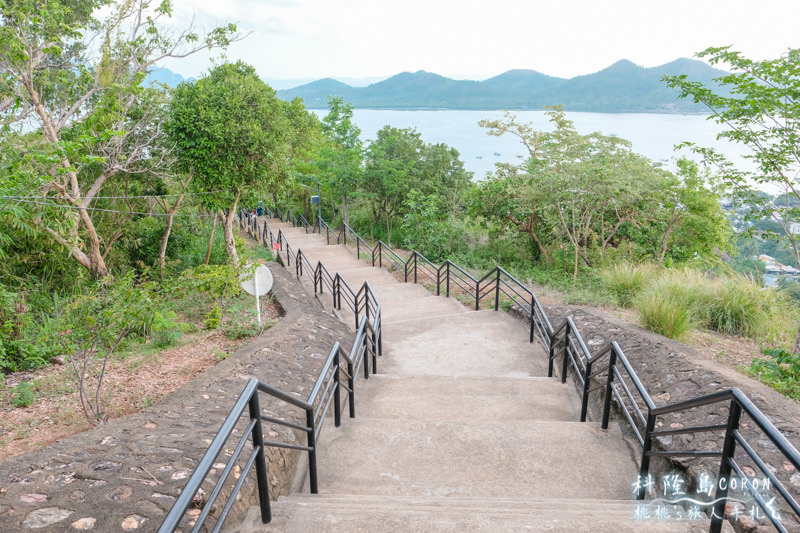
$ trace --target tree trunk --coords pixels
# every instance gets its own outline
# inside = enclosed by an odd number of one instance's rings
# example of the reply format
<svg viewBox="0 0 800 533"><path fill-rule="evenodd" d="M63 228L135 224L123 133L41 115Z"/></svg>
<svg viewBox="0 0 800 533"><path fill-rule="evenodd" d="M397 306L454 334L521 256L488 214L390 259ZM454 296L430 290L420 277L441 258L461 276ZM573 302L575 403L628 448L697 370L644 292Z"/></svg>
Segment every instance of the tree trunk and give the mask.
<svg viewBox="0 0 800 533"><path fill-rule="evenodd" d="M213 241L217 224L219 216L216 213L213 219L212 228L209 240L207 249L207 253L205 261L205 265L209 265Z"/></svg>
<svg viewBox="0 0 800 533"><path fill-rule="evenodd" d="M229 209L227 214L221 213L220 215L223 219L223 228L226 250L232 265L238 267L239 263L233 231L234 221L239 198L238 192L233 204Z"/></svg>
<svg viewBox="0 0 800 533"><path fill-rule="evenodd" d="M159 267L163 277L166 263L166 251L171 230L173 223L173 213L168 213L166 219L166 225L164 233L162 237L161 247L159 253Z"/></svg>

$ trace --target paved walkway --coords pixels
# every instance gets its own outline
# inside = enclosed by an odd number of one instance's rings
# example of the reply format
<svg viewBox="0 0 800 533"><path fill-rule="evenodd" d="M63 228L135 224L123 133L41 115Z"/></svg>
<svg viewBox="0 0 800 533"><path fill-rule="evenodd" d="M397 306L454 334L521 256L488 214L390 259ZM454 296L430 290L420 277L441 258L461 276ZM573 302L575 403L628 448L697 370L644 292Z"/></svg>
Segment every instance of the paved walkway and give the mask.
<svg viewBox="0 0 800 533"><path fill-rule="evenodd" d="M617 427L604 431L595 423L579 423L578 397L572 385L546 378L546 357L538 344L529 344L527 331L507 313L469 311L454 299L438 297L417 285L400 283L385 270L369 266L342 245L327 245L321 237L270 219L272 231L282 229L294 252L300 250L313 261L321 260L331 274L339 272L353 289L369 281L382 307L384 354L378 363L379 374L358 385L356 401L356 419L346 419L340 428L324 428L318 451L319 495L299 494L281 498L273 507L273 523L265 527L254 508L238 531L620 531L700 531L707 527L707 521L653 521L645 524L635 520L631 489L637 469ZM344 310L342 319L353 327L353 316ZM312 281L306 281L306 291L313 295ZM329 294L319 299L330 307Z"/></svg>

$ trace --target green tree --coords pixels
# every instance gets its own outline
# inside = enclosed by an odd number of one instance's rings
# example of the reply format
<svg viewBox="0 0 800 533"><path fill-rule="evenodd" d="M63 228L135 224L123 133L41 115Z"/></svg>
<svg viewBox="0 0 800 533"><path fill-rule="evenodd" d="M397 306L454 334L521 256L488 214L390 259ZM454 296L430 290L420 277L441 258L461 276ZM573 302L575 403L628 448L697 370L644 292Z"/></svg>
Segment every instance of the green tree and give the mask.
<svg viewBox="0 0 800 533"><path fill-rule="evenodd" d="M371 142L367 150L365 166L360 189L363 191L371 212L371 233L374 237L374 228L376 223L385 222L387 242L391 245L391 234L394 217L400 214L411 185L417 181L421 175L421 155L424 145L419 133L413 129L400 129L386 126L377 132L376 139Z"/></svg>
<svg viewBox="0 0 800 533"><path fill-rule="evenodd" d="M345 103L341 97L335 97L329 96L328 101L329 111L322 120L322 130L326 141L319 152L318 167L324 184L329 196L339 199L340 204L338 210L345 224L349 224L349 205L352 195L356 193L361 176L364 151L363 144L360 139L361 130L353 121L353 107L349 103Z"/></svg>
<svg viewBox="0 0 800 533"><path fill-rule="evenodd" d="M385 126L370 144L367 151L360 189L371 210L373 230L376 223L385 222L387 238L391 241L392 226L397 218L402 219L409 210L409 194L414 191L436 202L444 210L441 214L455 216L461 209L466 193L470 187L472 174L466 171L457 151L444 144L426 144L415 129L401 129ZM420 203L418 196L414 201Z"/></svg>
<svg viewBox="0 0 800 533"><path fill-rule="evenodd" d="M661 205L655 220L660 238L660 244L656 248L658 262L663 264L666 257L675 262L683 262L698 256L708 259L714 254L730 248L732 234L730 224L725 213L720 204L718 195L707 186L707 181L700 172L697 163L681 157L678 161L678 175L665 180L661 197Z"/></svg>
<svg viewBox="0 0 800 533"><path fill-rule="evenodd" d="M113 183L144 171L158 171L164 161L152 148L162 122L163 94L157 89L142 86L145 75L157 63L169 57L184 57L203 49L225 45L238 38L232 25L213 30L202 39L192 30L164 30L165 21L172 13L170 0L156 4L140 1L82 0L12 0L0 5L0 133L1 149L25 154L10 182L3 176L0 190L39 196L36 202L22 197L15 201L18 213L26 218L28 225L69 251L70 256L95 277L101 278L110 273L105 259L120 234L118 225L103 234L98 226L99 213L93 202ZM102 7L103 21L94 16ZM36 131L26 133L32 123Z"/></svg>
<svg viewBox="0 0 800 533"><path fill-rule="evenodd" d="M560 108L553 108L546 113L555 128L551 131L538 131L530 124L519 124L513 115L507 114L504 120L480 121L491 135L511 134L517 136L529 152L529 159L520 165L499 165L495 174L480 185L473 211L530 237L540 258L550 261L555 251L567 246L571 249L573 278L577 277L580 264L591 265L609 250L626 244L638 257L662 255L680 243L693 252L723 246L726 223L714 196L695 178L680 181L669 173L654 167L649 160L631 151L629 141L596 133L581 136ZM715 231L708 230L693 246L685 243L695 238L693 231L710 212L715 215L706 222Z"/></svg>
<svg viewBox="0 0 800 533"><path fill-rule="evenodd" d="M713 65L727 65L731 70L729 74L715 79L716 87L689 80L686 75L663 77L668 86L680 89L680 96L705 105L711 112L710 119L726 127L717 137L747 147L750 151L744 157L752 163L753 169L740 169L715 149L686 144L703 157L715 169L736 200L750 207L745 219L749 221L771 219L781 228L778 232L751 227L751 231L760 236L778 240L790 248L796 265L800 268L800 234L793 229L800 220L800 181L800 69L800 49L790 49L782 57L772 60L756 61L748 59L727 47L711 47L699 53L698 57L705 58ZM763 193L764 189L780 191L784 201L774 202L772 197ZM788 197L794 197L796 201L786 201Z"/></svg>
<svg viewBox="0 0 800 533"><path fill-rule="evenodd" d="M193 175L192 187L196 192L214 193L203 195L201 200L206 207L220 214L224 230L226 249L233 264L239 264L233 232L234 217L241 202L252 205L260 196L284 184L291 174L290 161L294 139L291 114L297 111L293 106L278 99L272 89L259 78L254 68L240 61L234 64L225 64L215 67L205 76L197 80L180 84L175 90L170 106L169 136L174 143L180 169Z"/></svg>

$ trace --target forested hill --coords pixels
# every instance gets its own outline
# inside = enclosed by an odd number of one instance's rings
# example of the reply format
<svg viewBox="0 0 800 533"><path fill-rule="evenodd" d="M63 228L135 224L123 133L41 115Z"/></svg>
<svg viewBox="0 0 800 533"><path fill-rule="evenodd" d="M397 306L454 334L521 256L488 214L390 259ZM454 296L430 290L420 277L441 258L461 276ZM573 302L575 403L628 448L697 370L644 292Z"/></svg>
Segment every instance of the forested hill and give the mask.
<svg viewBox="0 0 800 533"><path fill-rule="evenodd" d="M653 112L672 113L701 112L708 110L688 100L679 100L675 89L669 89L661 79L663 75L687 74L691 80L708 84L725 73L697 60L680 59L664 65L650 68L640 67L627 60L622 60L597 73L566 79L551 77L532 70L512 70L483 81L455 80L424 71L402 73L366 87L353 87L330 78L323 79L291 89L277 91L281 99L302 98L307 108L326 109L328 95L340 96L356 108L437 108L460 109L539 109L548 105L562 105L569 111L612 112Z"/></svg>

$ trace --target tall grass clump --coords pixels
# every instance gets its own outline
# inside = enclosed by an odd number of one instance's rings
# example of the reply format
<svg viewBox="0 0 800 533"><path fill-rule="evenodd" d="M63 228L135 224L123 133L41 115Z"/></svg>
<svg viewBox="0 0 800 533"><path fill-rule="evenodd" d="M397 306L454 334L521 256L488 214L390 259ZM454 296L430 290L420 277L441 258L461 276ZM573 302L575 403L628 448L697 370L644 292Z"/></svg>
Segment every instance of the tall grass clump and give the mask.
<svg viewBox="0 0 800 533"><path fill-rule="evenodd" d="M709 329L733 335L738 335L753 338L759 341L786 346L790 344L795 329L794 318L796 311L790 303L787 297L770 288L763 288L751 278L742 274L718 279L708 286L704 294L701 310L703 320Z"/></svg>
<svg viewBox="0 0 800 533"><path fill-rule="evenodd" d="M685 306L680 300L672 295L659 293L655 291L647 291L637 298L636 307L639 317L642 326L656 333L672 339L679 339L694 327L694 320L692 311Z"/></svg>
<svg viewBox="0 0 800 533"><path fill-rule="evenodd" d="M650 283L633 302L639 316L640 323L643 327L672 339L679 339L696 326L698 305L701 300L702 292L708 281L703 275L696 271L690 269L665 271L662 276Z"/></svg>
<svg viewBox="0 0 800 533"><path fill-rule="evenodd" d="M741 276L719 279L709 286L704 294L702 310L703 317L709 329L732 335L739 335L749 337L757 337L762 332L770 314L768 306L768 298L763 289L754 283L752 279Z"/></svg>
<svg viewBox="0 0 800 533"><path fill-rule="evenodd" d="M620 262L606 268L601 271L601 277L604 281L606 286L615 296L619 305L623 307L631 307L635 298L649 285L654 281L657 273L657 268L653 265L649 263L634 264L627 262Z"/></svg>

